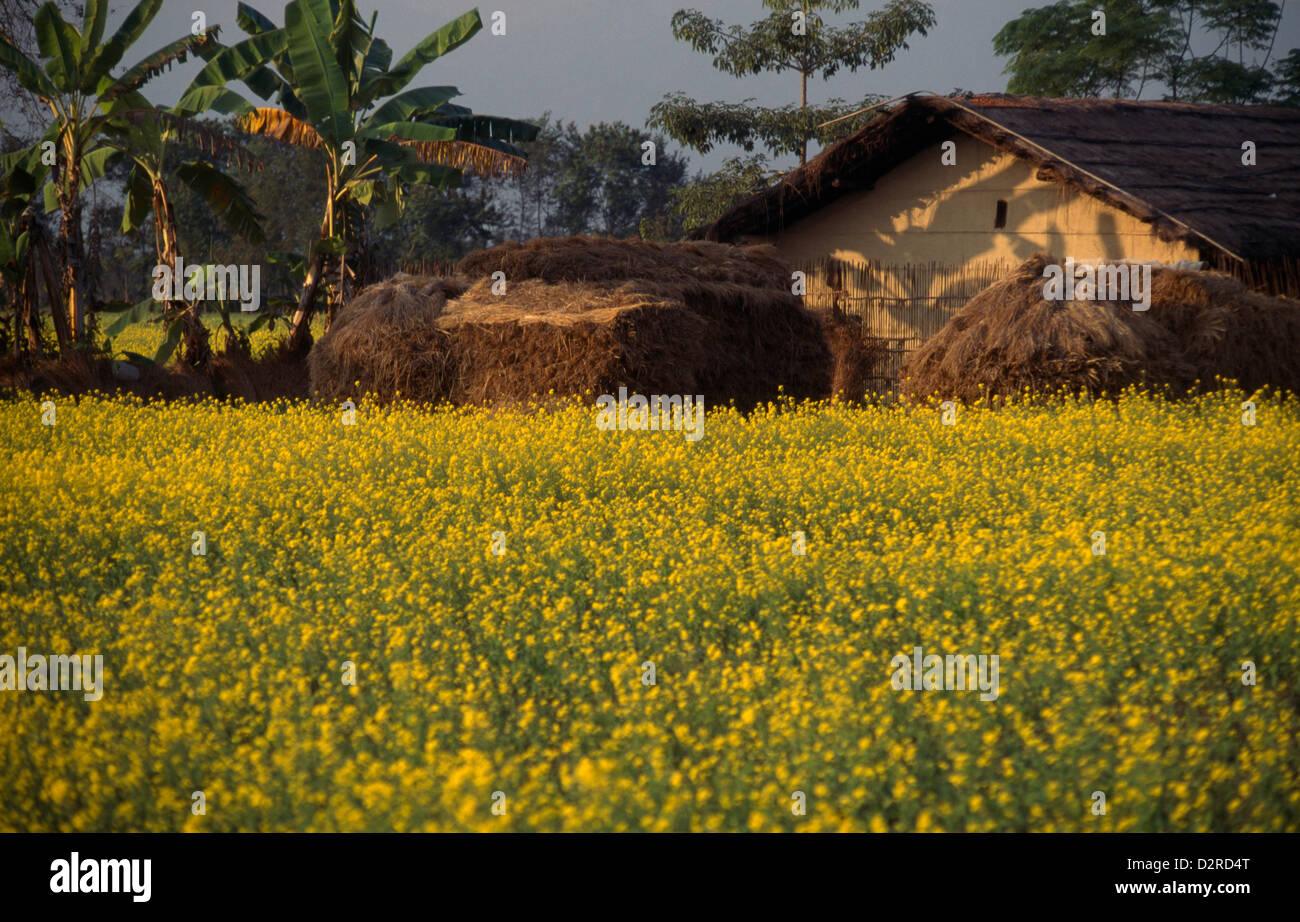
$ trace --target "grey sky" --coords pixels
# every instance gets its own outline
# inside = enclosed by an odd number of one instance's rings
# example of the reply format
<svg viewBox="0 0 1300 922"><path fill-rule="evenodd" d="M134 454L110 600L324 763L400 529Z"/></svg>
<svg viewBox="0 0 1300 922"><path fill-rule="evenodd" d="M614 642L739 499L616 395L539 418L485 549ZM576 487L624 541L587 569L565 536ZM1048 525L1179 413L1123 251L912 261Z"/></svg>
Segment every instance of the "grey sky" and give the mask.
<svg viewBox="0 0 1300 922"><path fill-rule="evenodd" d="M797 76L766 75L738 80L713 70L709 58L672 39L669 19L678 8L695 8L729 23L750 23L766 12L756 0L489 0L478 5L486 25L495 9L507 13L507 36L492 36L488 27L451 55L426 67L414 85L454 84L465 94L457 101L483 113L533 118L549 108L555 116L580 124L620 120L642 128L652 105L668 92L679 90L702 100L736 101L751 96L767 106L798 101ZM809 87L814 101L836 96L851 100L872 92L892 96L918 90L946 93L957 87L978 92L1004 90L1003 61L992 54L992 35L1024 9L1048 5L1052 0L932 0L939 24L883 70L846 73ZM422 37L474 5L471 0L359 0L363 14L378 10L378 32L400 56ZM188 31L193 10L203 10L210 24L221 23L227 43L242 35L235 23L236 0L168 0L137 48L143 54ZM198 68L193 62L155 80L148 95L156 101L173 101ZM1274 52L1276 58L1300 44L1300 0L1288 2ZM251 4L279 24L283 22L283 0L256 0ZM715 168L733 149L716 149L707 157L692 155L693 167ZM135 2L119 2L110 30ZM879 9L884 0L863 0L864 9ZM785 168L794 162L787 157L777 164Z"/></svg>

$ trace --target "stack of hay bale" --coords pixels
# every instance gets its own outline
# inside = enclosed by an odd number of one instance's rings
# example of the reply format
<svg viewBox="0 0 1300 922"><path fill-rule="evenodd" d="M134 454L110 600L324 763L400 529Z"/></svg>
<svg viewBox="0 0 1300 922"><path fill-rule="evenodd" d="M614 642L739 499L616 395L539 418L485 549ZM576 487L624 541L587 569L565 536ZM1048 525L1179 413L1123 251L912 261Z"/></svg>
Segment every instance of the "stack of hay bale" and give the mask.
<svg viewBox="0 0 1300 922"><path fill-rule="evenodd" d="M657 244L639 241L572 237L508 244L466 255L452 279L399 276L368 288L341 310L332 328L313 349L309 359L312 390L328 400L369 395L461 404L504 404L540 396L615 393L621 385L631 393L703 395L707 405L753 406L785 394L796 398L829 396L837 370L821 324L791 292L791 272L771 249L709 243Z"/></svg>
<svg viewBox="0 0 1300 922"><path fill-rule="evenodd" d="M1247 393L1266 386L1300 393L1300 301L1257 294L1232 277L1214 273L1153 267L1149 310L1136 312L1127 301L1049 301L1044 299L1044 269L1057 261L1039 253L968 302L942 329L911 356L902 370L901 391L913 397L938 396L966 401L1007 399L1026 392L1063 391L1114 394L1130 385L1143 384L1179 395L1198 387L1214 387L1218 378L1236 381Z"/></svg>

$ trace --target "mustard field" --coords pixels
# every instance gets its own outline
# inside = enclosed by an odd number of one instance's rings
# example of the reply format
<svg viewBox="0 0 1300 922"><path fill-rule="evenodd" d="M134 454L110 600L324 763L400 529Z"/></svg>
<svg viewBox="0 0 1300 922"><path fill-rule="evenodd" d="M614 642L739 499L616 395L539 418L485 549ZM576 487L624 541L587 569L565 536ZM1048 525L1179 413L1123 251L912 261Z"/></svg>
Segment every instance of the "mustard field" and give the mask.
<svg viewBox="0 0 1300 922"><path fill-rule="evenodd" d="M1300 831L1300 403L1258 398L1252 426L1243 419L1244 394L1227 392L1179 403L1130 394L1115 402L1050 401L998 411L959 408L949 426L938 408L788 406L748 415L710 409L698 442L675 432L599 431L592 404L526 412L359 407L349 426L340 410L298 403L158 405L109 398L0 401L0 830L631 830ZM97 689L83 694L47 657L103 657Z"/></svg>

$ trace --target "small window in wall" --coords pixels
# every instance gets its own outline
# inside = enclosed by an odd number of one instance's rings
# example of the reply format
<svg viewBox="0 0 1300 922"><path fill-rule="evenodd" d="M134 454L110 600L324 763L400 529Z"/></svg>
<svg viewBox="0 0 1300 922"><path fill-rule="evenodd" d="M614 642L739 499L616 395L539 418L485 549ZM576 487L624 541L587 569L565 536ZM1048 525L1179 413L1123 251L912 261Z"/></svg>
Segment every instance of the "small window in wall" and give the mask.
<svg viewBox="0 0 1300 922"><path fill-rule="evenodd" d="M1007 201L998 199L996 207L995 228L1005 228L1007 219Z"/></svg>

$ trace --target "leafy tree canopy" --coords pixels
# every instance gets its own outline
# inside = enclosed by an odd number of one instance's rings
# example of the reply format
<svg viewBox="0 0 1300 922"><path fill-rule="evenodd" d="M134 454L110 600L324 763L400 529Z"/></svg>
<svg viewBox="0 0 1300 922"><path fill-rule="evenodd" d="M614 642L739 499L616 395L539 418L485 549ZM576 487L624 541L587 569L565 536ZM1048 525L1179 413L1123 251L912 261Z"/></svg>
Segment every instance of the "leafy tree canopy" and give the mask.
<svg viewBox="0 0 1300 922"><path fill-rule="evenodd" d="M652 107L648 126L658 128L683 145L705 154L719 143L735 144L750 152L759 143L774 155L797 153L805 163L810 139L826 145L858 129L869 117L846 119L826 128L817 127L880 101L876 95L851 104L837 98L813 107L808 104L808 81L819 76L826 81L842 70L878 69L892 61L914 33L924 35L936 22L932 6L920 0L893 0L859 21L837 26L826 22L822 12L841 14L859 10L859 0L762 0L770 14L745 28L710 18L698 10L680 10L671 18L674 37L701 53L712 54L715 69L739 78L765 72L799 74L800 104L773 108L757 106L751 98L739 103L702 103L681 93L670 93Z"/></svg>
<svg viewBox="0 0 1300 922"><path fill-rule="evenodd" d="M1006 25L993 37L994 53L1010 59L1003 72L1009 74L1008 92L1037 95L1075 97L1140 97L1148 88L1163 87L1165 100L1239 103L1288 102L1286 58L1271 71L1267 67L1278 29L1281 9L1274 0L1061 0L1051 5L1027 10ZM1097 9L1105 14L1103 35L1094 14Z"/></svg>

